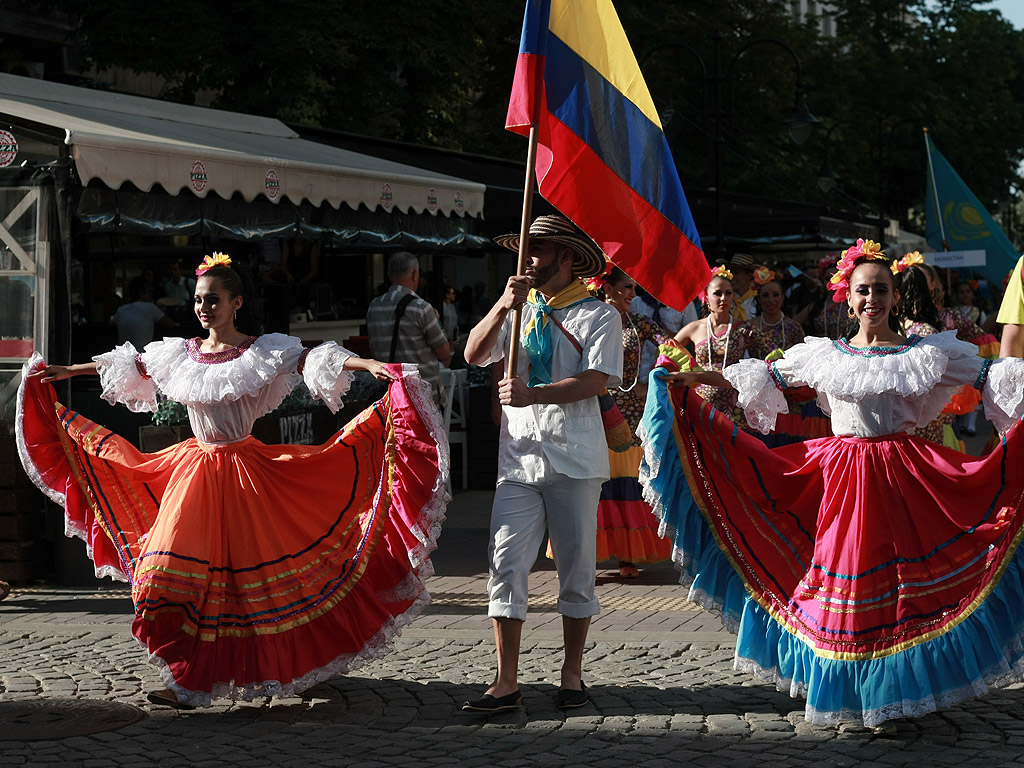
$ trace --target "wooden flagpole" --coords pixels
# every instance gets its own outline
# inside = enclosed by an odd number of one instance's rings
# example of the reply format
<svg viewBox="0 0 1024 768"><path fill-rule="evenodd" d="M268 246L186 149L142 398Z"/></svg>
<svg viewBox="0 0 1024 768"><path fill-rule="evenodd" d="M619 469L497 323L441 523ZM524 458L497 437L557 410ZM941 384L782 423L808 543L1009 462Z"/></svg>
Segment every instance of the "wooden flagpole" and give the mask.
<svg viewBox="0 0 1024 768"><path fill-rule="evenodd" d="M529 232L532 214L532 205L536 174L536 154L538 142L538 127L536 121L531 126L530 130L520 232L520 237L516 275L521 277L525 271L525 264L529 246ZM507 360L506 378L511 378L516 375L520 342L522 305L515 307L510 336L510 348Z"/></svg>

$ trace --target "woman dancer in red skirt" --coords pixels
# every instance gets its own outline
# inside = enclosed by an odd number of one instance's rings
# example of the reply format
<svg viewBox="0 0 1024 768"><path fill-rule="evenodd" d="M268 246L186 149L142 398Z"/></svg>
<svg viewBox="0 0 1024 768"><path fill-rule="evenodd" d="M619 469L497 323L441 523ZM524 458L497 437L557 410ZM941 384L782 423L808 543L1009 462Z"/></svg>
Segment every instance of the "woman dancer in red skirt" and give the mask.
<svg viewBox="0 0 1024 768"><path fill-rule="evenodd" d="M874 243L861 241L845 252L831 286L859 327L850 339L808 338L774 362L744 360L722 371L670 375L676 387L652 386L643 423L645 462L640 474L655 510L674 532L675 555L694 601L720 613L725 624L738 632L735 665L806 699L806 718L819 725L847 720L874 726L892 718L918 716L1024 678L1024 565L1019 545L1024 531L1024 430L1019 423L1024 404L1024 361L981 359L975 345L958 340L954 332L905 338L897 320L900 298L887 262ZM783 391L792 386L814 387L836 435L772 449L738 429L689 388L699 382L736 389L749 423L767 433L787 406ZM1005 434L996 450L980 459L914 437L913 428L931 422L964 383L982 389L987 414Z"/></svg>
<svg viewBox="0 0 1024 768"><path fill-rule="evenodd" d="M197 270L195 312L208 337L154 341L140 354L128 343L81 366L46 365L37 357L26 365L17 420L19 448L26 470L40 488L65 508L67 533L84 538L98 575L129 581L136 613L132 632L161 671L167 689L149 694L151 702L185 708L209 705L211 700L293 695L386 653L397 635L430 600L424 584L446 504L447 443L428 387L411 371L356 357L332 342L306 351L298 339L280 334L248 335L236 328L235 317L243 312L242 283L226 256L217 253ZM104 398L142 412L156 409L158 392L186 405L195 437L153 454L140 453L127 441L56 402L51 382L86 373L99 373ZM390 383L388 394L321 446L264 445L249 434L255 419L275 409L299 381L336 411L356 369Z"/></svg>

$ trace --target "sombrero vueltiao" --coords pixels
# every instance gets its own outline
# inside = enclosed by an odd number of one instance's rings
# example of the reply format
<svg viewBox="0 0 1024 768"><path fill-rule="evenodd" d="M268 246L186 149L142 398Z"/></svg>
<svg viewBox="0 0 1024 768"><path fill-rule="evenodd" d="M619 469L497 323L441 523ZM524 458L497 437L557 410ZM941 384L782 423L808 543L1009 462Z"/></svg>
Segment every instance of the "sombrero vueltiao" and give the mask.
<svg viewBox="0 0 1024 768"><path fill-rule="evenodd" d="M572 249L574 253L572 272L574 276L585 278L596 276L606 270L606 258L599 246L588 236L576 227L567 219L560 215L545 215L537 218L530 226L529 235L530 240L550 241ZM513 251L518 251L520 242L520 233L516 233L494 237L495 242Z"/></svg>

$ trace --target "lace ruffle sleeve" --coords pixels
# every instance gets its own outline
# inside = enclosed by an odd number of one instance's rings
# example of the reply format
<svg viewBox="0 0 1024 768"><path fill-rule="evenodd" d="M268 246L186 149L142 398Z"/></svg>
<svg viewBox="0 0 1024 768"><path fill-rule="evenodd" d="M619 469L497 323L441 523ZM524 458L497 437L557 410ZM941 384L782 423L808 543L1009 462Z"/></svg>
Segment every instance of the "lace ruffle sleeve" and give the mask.
<svg viewBox="0 0 1024 768"><path fill-rule="evenodd" d="M744 410L748 425L767 435L775 426L777 415L788 411L788 405L782 391L784 385L775 364L753 359L746 359L724 368L723 375L738 392L737 402Z"/></svg>
<svg viewBox="0 0 1024 768"><path fill-rule="evenodd" d="M990 419L1000 434L1005 433L1024 413L1024 359L1014 358L1007 358L992 362L988 372L987 380L982 387L982 393L986 417Z"/></svg>
<svg viewBox="0 0 1024 768"><path fill-rule="evenodd" d="M335 414L343 404L341 398L348 392L355 372L344 370L344 364L347 359L353 356L351 352L332 341L324 343L309 351L301 368L303 379L313 397L323 400L330 410Z"/></svg>
<svg viewBox="0 0 1024 768"><path fill-rule="evenodd" d="M129 341L111 351L94 357L100 379L102 398L112 404L121 403L134 412L154 412L158 405L156 385L147 372L146 367L137 351Z"/></svg>

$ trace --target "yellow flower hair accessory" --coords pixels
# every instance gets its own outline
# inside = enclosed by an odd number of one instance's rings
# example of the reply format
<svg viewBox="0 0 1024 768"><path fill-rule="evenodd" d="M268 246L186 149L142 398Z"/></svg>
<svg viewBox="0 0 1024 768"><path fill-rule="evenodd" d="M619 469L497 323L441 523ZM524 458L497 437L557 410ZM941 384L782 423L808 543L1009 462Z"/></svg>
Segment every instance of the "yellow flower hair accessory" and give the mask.
<svg viewBox="0 0 1024 768"><path fill-rule="evenodd" d="M718 265L712 269L712 274L713 278L718 277L724 278L731 281L735 278L733 274L725 265Z"/></svg>
<svg viewBox="0 0 1024 768"><path fill-rule="evenodd" d="M230 266L231 260L227 254L219 252L214 252L213 256L205 255L203 261L195 272L196 276L200 277L207 271L216 266Z"/></svg>
<svg viewBox="0 0 1024 768"><path fill-rule="evenodd" d="M911 266L920 265L924 263L924 258L919 251L914 251L906 254L900 259L891 265L891 270L894 275L898 275Z"/></svg>

